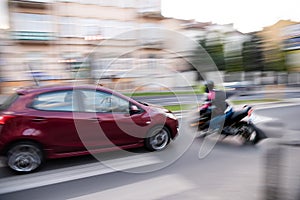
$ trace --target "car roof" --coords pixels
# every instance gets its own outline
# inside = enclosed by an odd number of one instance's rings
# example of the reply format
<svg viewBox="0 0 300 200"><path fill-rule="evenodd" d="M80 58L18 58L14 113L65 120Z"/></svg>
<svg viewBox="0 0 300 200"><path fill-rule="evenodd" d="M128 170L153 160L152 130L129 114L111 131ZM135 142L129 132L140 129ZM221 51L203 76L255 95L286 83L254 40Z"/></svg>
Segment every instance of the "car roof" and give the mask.
<svg viewBox="0 0 300 200"><path fill-rule="evenodd" d="M115 92L107 88L100 86L96 85L92 85L84 84L85 85L79 84L81 85L73 84L62 84L58 85L54 85L36 86L19 88L15 91L19 94L23 94L23 95L27 94L40 93L48 92L62 90L66 90L83 89L95 90L97 89L106 92L111 93L115 93Z"/></svg>

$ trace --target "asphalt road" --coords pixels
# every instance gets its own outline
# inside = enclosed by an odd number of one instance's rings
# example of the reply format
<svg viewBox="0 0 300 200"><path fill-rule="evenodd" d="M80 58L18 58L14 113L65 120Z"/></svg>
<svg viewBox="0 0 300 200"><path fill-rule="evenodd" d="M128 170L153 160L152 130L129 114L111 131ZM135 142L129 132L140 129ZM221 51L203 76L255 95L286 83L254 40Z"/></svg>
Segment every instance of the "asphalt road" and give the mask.
<svg viewBox="0 0 300 200"><path fill-rule="evenodd" d="M300 130L300 126L299 121L299 117L300 113L300 109L299 105L294 105L296 106L279 107L275 107L271 109L263 109L255 111L258 115L263 116L271 117L274 119L279 120L280 125L281 129L288 130Z"/></svg>
<svg viewBox="0 0 300 200"><path fill-rule="evenodd" d="M262 158L258 149L250 146L246 147L240 146L239 142L225 142L219 143L209 155L204 159L199 159L198 156L199 149L203 141L196 139L183 156L176 160L176 162L160 170L147 173L143 173L117 172L99 175L73 181L69 181L48 186L11 193L0 196L1 200L28 199L34 200L37 199L51 200L62 199L80 199L84 200L89 199L133 199L131 200L145 199L149 200L153 199L179 199L243 199L248 200L258 199L261 194L262 172ZM49 177L47 181L51 182L57 173ZM169 149L176 148L174 143ZM45 175L37 175L43 179ZM59 178L64 178L63 173Z"/></svg>
<svg viewBox="0 0 300 200"><path fill-rule="evenodd" d="M180 200L184 199L223 200L229 199L234 200L257 200L262 199L264 189L265 161L264 150L258 146L242 146L238 138L229 138L218 142L214 136L204 140L197 138L193 140L193 133L183 129L181 138L176 139L163 154L150 154L141 149L133 150L133 155L125 156L119 152L114 152L103 154L104 166L91 157L84 157L51 161L42 171L27 175L19 175L7 174L2 176L6 168L1 168L0 191L0 200L7 200L21 199L40 200L73 199L71 200L107 199L138 200L142 199L151 200ZM296 106L273 107L265 109L257 109L256 113L263 116L281 119L287 123L283 130L289 129L300 130L297 115L300 109L300 105ZM205 151L208 144L215 144L214 148L203 158L199 158L199 152Z"/></svg>

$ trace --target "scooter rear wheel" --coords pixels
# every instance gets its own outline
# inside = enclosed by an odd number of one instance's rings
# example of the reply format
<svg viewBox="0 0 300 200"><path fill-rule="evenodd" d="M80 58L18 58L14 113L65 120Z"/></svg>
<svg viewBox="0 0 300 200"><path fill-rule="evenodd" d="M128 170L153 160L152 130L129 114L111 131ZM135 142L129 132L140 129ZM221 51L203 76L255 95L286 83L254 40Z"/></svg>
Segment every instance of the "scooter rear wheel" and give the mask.
<svg viewBox="0 0 300 200"><path fill-rule="evenodd" d="M254 126L246 122L241 122L237 124L239 131L238 131L239 133L238 134L243 137L245 144L256 144L259 140L259 136L254 127Z"/></svg>

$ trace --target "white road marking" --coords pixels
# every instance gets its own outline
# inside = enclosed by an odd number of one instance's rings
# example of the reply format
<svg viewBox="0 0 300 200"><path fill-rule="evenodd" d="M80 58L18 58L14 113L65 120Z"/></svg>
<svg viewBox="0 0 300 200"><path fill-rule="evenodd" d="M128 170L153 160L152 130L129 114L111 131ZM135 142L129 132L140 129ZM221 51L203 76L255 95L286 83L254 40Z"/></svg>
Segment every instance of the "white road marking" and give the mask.
<svg viewBox="0 0 300 200"><path fill-rule="evenodd" d="M110 160L111 161L105 161L106 165L115 167L115 169L106 166L100 163L101 162L83 165L44 172L12 177L0 179L0 194L2 194L24 190L54 184L85 178L114 172L123 170L126 170L139 167L146 166L153 164L157 164L163 161L152 155L139 155L135 156L131 156L123 158Z"/></svg>
<svg viewBox="0 0 300 200"><path fill-rule="evenodd" d="M196 185L192 183L186 179L178 175L172 174L174 175L167 175L154 178L123 186L111 189L82 196L74 198L68 200L90 200L111 199L134 200L138 200L145 199L150 200L161 199L168 196L185 192L192 189L196 188Z"/></svg>
<svg viewBox="0 0 300 200"><path fill-rule="evenodd" d="M300 105L300 102L298 102L294 101L296 102L292 102L276 103L278 102L268 104L267 106L267 104L259 105L260 104L253 105L254 110L269 109L273 108L284 107L295 106Z"/></svg>

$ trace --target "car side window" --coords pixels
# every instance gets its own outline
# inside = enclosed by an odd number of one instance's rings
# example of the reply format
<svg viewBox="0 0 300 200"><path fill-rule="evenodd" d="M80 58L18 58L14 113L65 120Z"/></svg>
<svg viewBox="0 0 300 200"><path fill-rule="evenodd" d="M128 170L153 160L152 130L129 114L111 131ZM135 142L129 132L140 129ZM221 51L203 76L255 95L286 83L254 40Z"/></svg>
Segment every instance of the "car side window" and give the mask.
<svg viewBox="0 0 300 200"><path fill-rule="evenodd" d="M87 112L110 113L112 112L115 113L129 113L129 101L126 100L114 95L104 92L99 91L85 90L87 91L82 91L85 97L85 101L84 105L86 113Z"/></svg>
<svg viewBox="0 0 300 200"><path fill-rule="evenodd" d="M76 106L73 106L73 93L72 89L67 91L63 91L51 92L40 94L34 98L33 102L31 106L35 109L49 111L77 111Z"/></svg>

